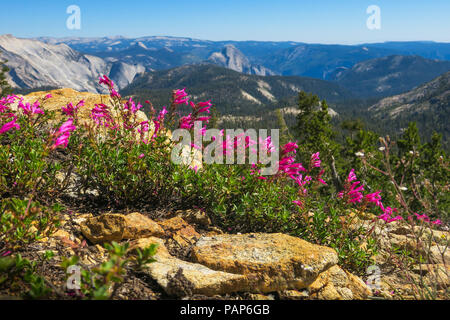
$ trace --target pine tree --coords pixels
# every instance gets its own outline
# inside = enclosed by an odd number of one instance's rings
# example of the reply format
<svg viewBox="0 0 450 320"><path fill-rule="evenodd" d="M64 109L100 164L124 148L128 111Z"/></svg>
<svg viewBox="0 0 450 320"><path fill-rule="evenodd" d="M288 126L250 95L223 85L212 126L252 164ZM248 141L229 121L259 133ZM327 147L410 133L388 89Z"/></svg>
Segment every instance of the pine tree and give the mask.
<svg viewBox="0 0 450 320"><path fill-rule="evenodd" d="M364 125L361 119L356 119L358 120L344 120L341 124L341 129L346 130L348 130L350 133L350 139L353 140L355 134L357 133L364 128Z"/></svg>
<svg viewBox="0 0 450 320"><path fill-rule="evenodd" d="M300 112L297 116L297 124L294 129L299 142L299 147L300 151L298 155L301 161L305 163L309 162L311 153L320 152L320 156L323 162L328 164L330 168L334 185L339 189L341 184L335 166L336 158L340 152L340 145L336 143L334 139L335 135L331 123L331 116L329 115L328 106L325 100L320 101L317 95L302 91L299 93L298 108Z"/></svg>
<svg viewBox="0 0 450 320"><path fill-rule="evenodd" d="M417 151L419 150L421 146L420 141L419 130L418 130L416 122L410 122L407 129L404 132L401 138L397 142L399 150L399 155L400 157L411 151Z"/></svg>

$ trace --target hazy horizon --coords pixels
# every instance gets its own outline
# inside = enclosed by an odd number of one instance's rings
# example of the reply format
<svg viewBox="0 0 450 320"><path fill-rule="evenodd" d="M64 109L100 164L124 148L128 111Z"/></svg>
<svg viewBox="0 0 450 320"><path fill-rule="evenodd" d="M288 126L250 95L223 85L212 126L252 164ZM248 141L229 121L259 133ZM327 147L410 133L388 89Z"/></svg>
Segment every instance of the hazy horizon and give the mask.
<svg viewBox="0 0 450 320"><path fill-rule="evenodd" d="M114 39L132 39L155 38L161 38L188 39L201 41L222 42L284 42L289 43L289 42L302 44L300 43L315 45L313 44L322 45L350 45L354 46L368 44L396 43L441 43L450 44L450 41L421 40L392 40L384 41L362 42L351 43L323 42L309 42L290 40L256 40L252 39L246 40L236 40L231 38L222 40L216 40L196 38L185 36L159 35L147 35L135 36L137 37L119 35L105 36L100 35L96 36L55 36L43 35L30 37L22 36L18 36L12 33L4 33L0 35L1 36L7 35L11 35L14 37L22 39L37 39L41 38L66 39L73 39L77 38L84 39L99 39L103 38Z"/></svg>

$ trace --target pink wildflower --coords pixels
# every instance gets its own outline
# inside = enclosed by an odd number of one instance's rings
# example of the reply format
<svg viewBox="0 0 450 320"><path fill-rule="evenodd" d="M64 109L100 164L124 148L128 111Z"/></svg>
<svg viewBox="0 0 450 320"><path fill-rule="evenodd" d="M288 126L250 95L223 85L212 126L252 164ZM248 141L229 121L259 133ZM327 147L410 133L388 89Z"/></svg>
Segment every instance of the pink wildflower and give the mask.
<svg viewBox="0 0 450 320"><path fill-rule="evenodd" d="M63 113L71 117L75 117L77 112L80 107L84 106L84 100L80 100L75 107L72 103L67 104L67 106L61 108Z"/></svg>
<svg viewBox="0 0 450 320"><path fill-rule="evenodd" d="M114 86L114 82L105 75L102 76L104 77L100 77L99 80L99 84L104 84L108 86L108 87L112 89Z"/></svg>
<svg viewBox="0 0 450 320"><path fill-rule="evenodd" d="M197 113L201 113L205 112L209 114L210 112L210 108L212 105L210 101L210 100L206 102L200 102L196 105L200 108L197 111Z"/></svg>
<svg viewBox="0 0 450 320"><path fill-rule="evenodd" d="M194 120L197 121L206 121L206 123L209 123L209 121L211 117L207 116L203 117L199 117Z"/></svg>
<svg viewBox="0 0 450 320"><path fill-rule="evenodd" d="M17 118L15 115L14 118L12 121L8 122L1 127L0 130L0 134L2 134L14 128L17 130L21 129L20 128L20 125L16 123Z"/></svg>
<svg viewBox="0 0 450 320"><path fill-rule="evenodd" d="M155 128L153 136L152 134L152 139L154 139L156 137L161 125L160 126L160 122L156 120L153 120L153 121Z"/></svg>
<svg viewBox="0 0 450 320"><path fill-rule="evenodd" d="M297 205L297 206L301 208L302 206L303 208L303 203L302 202L298 200L295 200L291 202Z"/></svg>
<svg viewBox="0 0 450 320"><path fill-rule="evenodd" d="M416 213L414 213L418 220L422 220L428 222L430 222L430 218L425 214L420 215Z"/></svg>
<svg viewBox="0 0 450 320"><path fill-rule="evenodd" d="M302 170L302 172L306 172L306 170L302 165L301 163L295 163L295 156L289 156L291 157L286 157L282 158L279 162L279 172L284 173L292 177L298 175Z"/></svg>
<svg viewBox="0 0 450 320"><path fill-rule="evenodd" d="M312 153L311 159L311 163L312 167L317 168L319 168L321 165L321 161L319 155L321 154L318 152L313 154Z"/></svg>
<svg viewBox="0 0 450 320"><path fill-rule="evenodd" d="M12 104L19 98L15 95L8 95L8 96L1 98L0 99L0 113L1 113L9 109L9 107L8 105Z"/></svg>
<svg viewBox="0 0 450 320"><path fill-rule="evenodd" d="M378 218L383 220L387 223L390 223L394 221L400 220L404 219L400 216L392 217L392 215L394 212L398 212L398 209L389 207L386 207L382 215L381 214Z"/></svg>
<svg viewBox="0 0 450 320"><path fill-rule="evenodd" d="M192 114L187 115L189 116L185 116L180 119L179 124L179 128L184 129L191 129L193 127L193 123Z"/></svg>
<svg viewBox="0 0 450 320"><path fill-rule="evenodd" d="M347 179L347 182L344 187L344 190L338 193L338 198L345 198L348 203L354 203L361 202L363 198L362 190L363 192L364 190L364 186L362 185L358 185L360 184L359 180L352 183L351 182L357 179L353 169L352 168Z"/></svg>
<svg viewBox="0 0 450 320"><path fill-rule="evenodd" d="M112 118L109 112L109 107L104 104L96 104L94 108L91 111L91 117L97 124L98 125L102 126L109 127L112 122Z"/></svg>
<svg viewBox="0 0 450 320"><path fill-rule="evenodd" d="M4 257L9 255L13 252L11 251L5 251L5 252L0 255L0 256Z"/></svg>
<svg viewBox="0 0 450 320"><path fill-rule="evenodd" d="M165 106L163 106L163 108L160 112L157 119L158 119L159 122L162 122L163 121L165 116L168 112Z"/></svg>
<svg viewBox="0 0 450 320"><path fill-rule="evenodd" d="M291 152L293 152L295 155L297 148L298 150L298 146L297 144L293 142L290 142L282 146L281 153L283 155L285 155Z"/></svg>
<svg viewBox="0 0 450 320"><path fill-rule="evenodd" d="M140 128L137 129L138 132L142 134L142 133L150 131L149 130L149 123L148 121L144 121L140 123Z"/></svg>
<svg viewBox="0 0 450 320"><path fill-rule="evenodd" d="M324 185L327 185L327 183L321 178L325 172L325 171L323 168L319 173L317 177L317 179L319 182L320 183Z"/></svg>
<svg viewBox="0 0 450 320"><path fill-rule="evenodd" d="M185 88L181 90L180 89L176 90L174 94L174 103L177 104L185 104L187 105L189 100L188 95L185 91Z"/></svg>
<svg viewBox="0 0 450 320"><path fill-rule="evenodd" d="M63 123L56 133L54 134L55 138L55 141L53 147L52 145L52 149L56 149L58 146L62 146L66 148L68 144L68 140L70 136L71 132L73 132L76 128L73 124L73 119L71 118L64 123Z"/></svg>
<svg viewBox="0 0 450 320"><path fill-rule="evenodd" d="M138 110L142 108L142 105L139 103L136 105L132 98L130 97L128 101L124 104L124 109L131 112L131 113L135 114Z"/></svg>
<svg viewBox="0 0 450 320"><path fill-rule="evenodd" d="M110 96L113 98L116 98L121 99L121 95L113 88L111 88Z"/></svg>
<svg viewBox="0 0 450 320"><path fill-rule="evenodd" d="M382 200L381 195L380 196L381 191L376 191L376 192L368 194L365 195L365 200L369 202L369 203L373 203L377 206L381 208L380 209L384 211L384 207L381 200Z"/></svg>
<svg viewBox="0 0 450 320"><path fill-rule="evenodd" d="M22 101L19 102L18 107L19 108L23 110L24 114L27 114L25 115L30 116L34 114L44 114L44 111L40 108L40 104L38 100L36 100L32 105L29 103L28 102L24 105Z"/></svg>
<svg viewBox="0 0 450 320"><path fill-rule="evenodd" d="M349 182L353 181L357 179L356 175L354 171L355 171L355 169L351 169L351 170L348 176L347 181Z"/></svg>

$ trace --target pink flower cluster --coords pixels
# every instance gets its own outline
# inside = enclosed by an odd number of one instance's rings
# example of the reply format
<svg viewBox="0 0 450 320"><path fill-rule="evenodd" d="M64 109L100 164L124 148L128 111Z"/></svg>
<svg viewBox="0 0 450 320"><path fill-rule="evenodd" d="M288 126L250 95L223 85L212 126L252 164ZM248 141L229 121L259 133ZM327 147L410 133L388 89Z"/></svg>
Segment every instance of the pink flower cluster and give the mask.
<svg viewBox="0 0 450 320"><path fill-rule="evenodd" d="M354 169L351 169L351 170L344 186L344 190L338 193L337 197L340 198L345 198L348 203L361 203L364 197L362 193L363 190L364 192L364 187L363 185L359 185L360 183L359 181L355 181L357 178L354 172Z"/></svg>
<svg viewBox="0 0 450 320"><path fill-rule="evenodd" d="M380 208L383 213L378 218L383 220L389 223L394 221L404 219L398 215L394 217L392 216L394 212L396 213L399 211L395 208L388 207L384 208L380 194L381 190L370 194L363 195L364 187L357 179L354 169L351 169L344 186L344 190L338 193L337 197L343 199L348 203L355 204L359 203L370 204L374 204Z"/></svg>
<svg viewBox="0 0 450 320"><path fill-rule="evenodd" d="M11 114L6 117L8 118L12 118L14 119L6 123L0 127L0 134L3 134L8 131L14 128L14 129L18 130L20 129L20 125L16 123L17 119L17 116Z"/></svg>
<svg viewBox="0 0 450 320"><path fill-rule="evenodd" d="M195 103L189 100L189 98L184 90L176 90L176 98L173 102L178 105L183 104L190 105L193 111L186 116L180 118L179 124L179 128L184 129L189 129L193 128L195 121L204 121L208 123L211 117L202 114L206 113L210 114L210 109L212 105L210 101Z"/></svg>
<svg viewBox="0 0 450 320"><path fill-rule="evenodd" d="M20 126L17 122L17 116L13 113L11 112L10 105L14 103L18 97L14 95L9 95L6 97L4 97L0 99L0 124L3 123L3 125L0 125L0 134L3 134L13 129L20 130Z"/></svg>
<svg viewBox="0 0 450 320"><path fill-rule="evenodd" d="M80 100L74 107L72 103L69 103L65 106L67 107L62 107L61 109L64 114L70 117L76 117L78 111L80 107L83 107L85 103L84 100Z"/></svg>
<svg viewBox="0 0 450 320"><path fill-rule="evenodd" d="M3 124L0 128L0 135L13 129L20 130L20 126L17 122L17 115L11 112L9 105L15 102L19 98L16 96L8 96L0 99L0 119L8 119L9 121ZM60 146L67 147L70 135L76 128L73 124L73 119L70 118L55 132L52 135L53 144L50 148L53 150ZM39 100L37 100L33 103L24 103L23 98L19 99L18 107L29 120L36 114L44 114L44 111L41 109ZM80 101L75 107L70 103L65 107L62 108L63 113L67 115L74 116L78 107L84 105L84 101ZM44 100L52 98L51 94L47 94L44 98Z"/></svg>
<svg viewBox="0 0 450 320"><path fill-rule="evenodd" d="M62 146L66 148L68 144L68 140L71 134L76 128L73 124L73 119L71 118L66 121L66 122L62 124L60 128L53 134L54 138L54 143L52 147L52 149L56 149L57 147Z"/></svg>
<svg viewBox="0 0 450 320"><path fill-rule="evenodd" d="M416 213L413 214L416 216L417 220L431 223L436 225L440 225L442 223L441 220L437 219L433 221L425 214L420 215ZM412 219L411 215L409 218L410 219Z"/></svg>
<svg viewBox="0 0 450 320"><path fill-rule="evenodd" d="M136 106L136 104L131 97L130 97L128 101L124 104L124 110L125 110L132 113L133 114L138 113L136 112L142 108L142 106L139 102Z"/></svg>
<svg viewBox="0 0 450 320"><path fill-rule="evenodd" d="M365 205L372 204L380 208L383 213L377 217L382 220L383 220L387 223L404 219L399 215L393 216L398 213L398 208L384 207L382 202L381 191L377 191L369 194L363 195L364 187L359 181L354 181L358 179L357 178L354 169L351 169L344 186L344 190L338 193L337 197L346 200L347 203L355 204L359 203L363 203ZM423 215L419 215L415 213L417 219L433 223L434 224L441 224L441 221L438 219L434 221L430 221L429 217L424 214Z"/></svg>
<svg viewBox="0 0 450 320"><path fill-rule="evenodd" d="M38 114L44 114L44 111L40 107L40 102L37 100L32 104L28 102L24 104L23 102L23 98L19 98L15 95L9 95L0 99L0 120L7 120L0 128L0 134L3 134L13 129L20 130L20 126L17 122L17 115L11 111L10 106L12 104L18 99L19 99L18 108L22 110L23 114L27 116L30 119L33 115Z"/></svg>
<svg viewBox="0 0 450 320"><path fill-rule="evenodd" d="M279 162L279 175L285 175L293 179L299 188L299 195L301 198L306 196L308 192L307 186L314 182L318 182L319 184L326 185L326 182L322 178L325 171L321 169L314 179L312 176L312 171L317 168L321 167L320 153L318 152L311 155L308 168L306 168L300 163L296 163L295 160L298 146L295 142L290 142L281 147L281 158ZM303 207L303 202L300 200L294 200L293 203L299 207Z"/></svg>
<svg viewBox="0 0 450 320"><path fill-rule="evenodd" d="M30 117L35 114L44 114L44 111L40 108L40 104L38 100L37 100L32 104L28 103L23 104L23 100L22 98L18 105L18 108L22 109L24 114Z"/></svg>
<svg viewBox="0 0 450 320"><path fill-rule="evenodd" d="M165 106L164 105L162 109L159 113L156 119L153 119L153 122L155 126L154 134L152 135L152 139L156 138L159 131L160 131L164 124L165 116L168 112Z"/></svg>
<svg viewBox="0 0 450 320"><path fill-rule="evenodd" d="M179 89L175 91L173 101L176 105L184 104L188 105L189 98L187 93L185 92L185 88L183 89Z"/></svg>
<svg viewBox="0 0 450 320"><path fill-rule="evenodd" d="M98 104L95 104L95 107L91 110L91 114L90 116L95 122L98 126L110 127L114 127L113 124L113 119L108 106L102 103Z"/></svg>
<svg viewBox="0 0 450 320"><path fill-rule="evenodd" d="M103 75L103 76L99 78L99 84L105 84L108 88L109 89L111 98L115 98L120 99L121 97L119 93L114 89L114 83L110 78L105 75Z"/></svg>

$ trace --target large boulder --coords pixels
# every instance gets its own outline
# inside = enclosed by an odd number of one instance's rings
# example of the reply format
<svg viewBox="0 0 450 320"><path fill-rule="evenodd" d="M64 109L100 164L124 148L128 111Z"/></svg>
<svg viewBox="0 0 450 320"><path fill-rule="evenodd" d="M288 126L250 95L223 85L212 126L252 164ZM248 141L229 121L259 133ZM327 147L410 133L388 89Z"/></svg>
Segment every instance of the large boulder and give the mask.
<svg viewBox="0 0 450 320"><path fill-rule="evenodd" d="M248 275L258 275L259 280L254 290L262 292L269 292L290 289L300 289L308 287L316 279L318 275L339 262L337 254L333 249L313 244L295 237L279 233L273 234L253 233L251 234L235 235L227 234L200 238L193 248L191 254L194 261L215 270L237 274Z"/></svg>
<svg viewBox="0 0 450 320"><path fill-rule="evenodd" d="M244 275L235 274L213 270L200 264L184 261L170 255L162 240L154 237L132 240L130 250L135 250L137 247L142 249L154 243L158 244L156 255L154 257L156 261L146 265L144 271L160 285L167 294L179 297L191 296L195 294L210 296L218 295L236 292L252 291L252 285L256 280L253 276L248 277Z"/></svg>

